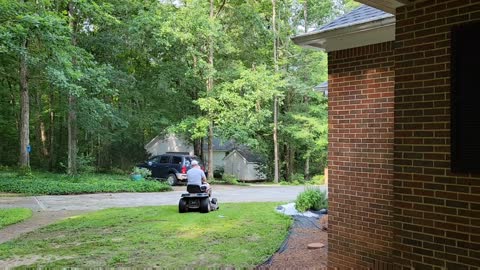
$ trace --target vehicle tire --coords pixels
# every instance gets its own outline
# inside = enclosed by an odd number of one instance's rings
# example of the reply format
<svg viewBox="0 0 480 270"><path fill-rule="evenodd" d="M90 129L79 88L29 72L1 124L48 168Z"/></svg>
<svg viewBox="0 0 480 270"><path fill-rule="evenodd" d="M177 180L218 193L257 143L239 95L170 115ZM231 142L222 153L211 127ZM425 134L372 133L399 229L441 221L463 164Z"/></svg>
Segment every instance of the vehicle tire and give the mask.
<svg viewBox="0 0 480 270"><path fill-rule="evenodd" d="M200 212L203 213L208 213L210 210L210 203L208 198L203 198L202 200L201 198L200 205Z"/></svg>
<svg viewBox="0 0 480 270"><path fill-rule="evenodd" d="M184 213L188 212L188 208L186 200L183 197L181 200L180 198L179 205L179 213Z"/></svg>
<svg viewBox="0 0 480 270"><path fill-rule="evenodd" d="M178 184L178 181L175 175L176 174L170 173L172 174L169 174L166 181L170 186L174 186Z"/></svg>

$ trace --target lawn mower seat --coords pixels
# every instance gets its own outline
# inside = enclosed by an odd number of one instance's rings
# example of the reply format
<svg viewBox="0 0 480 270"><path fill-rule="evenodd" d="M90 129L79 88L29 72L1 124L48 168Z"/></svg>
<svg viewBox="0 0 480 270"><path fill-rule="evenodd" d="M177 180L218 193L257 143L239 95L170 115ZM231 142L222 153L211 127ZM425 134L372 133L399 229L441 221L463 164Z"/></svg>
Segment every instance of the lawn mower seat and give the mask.
<svg viewBox="0 0 480 270"><path fill-rule="evenodd" d="M205 186L193 185L189 184L188 186L187 184L187 192L192 193L206 193L207 191L207 187Z"/></svg>

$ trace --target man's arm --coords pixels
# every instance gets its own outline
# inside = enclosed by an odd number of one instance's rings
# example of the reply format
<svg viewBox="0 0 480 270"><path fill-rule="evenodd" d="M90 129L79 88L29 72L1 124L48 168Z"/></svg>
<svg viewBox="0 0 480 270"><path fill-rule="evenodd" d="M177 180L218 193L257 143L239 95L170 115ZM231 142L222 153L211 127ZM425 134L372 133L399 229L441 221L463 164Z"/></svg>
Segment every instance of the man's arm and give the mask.
<svg viewBox="0 0 480 270"><path fill-rule="evenodd" d="M205 174L202 170L202 183L206 183L207 179Z"/></svg>

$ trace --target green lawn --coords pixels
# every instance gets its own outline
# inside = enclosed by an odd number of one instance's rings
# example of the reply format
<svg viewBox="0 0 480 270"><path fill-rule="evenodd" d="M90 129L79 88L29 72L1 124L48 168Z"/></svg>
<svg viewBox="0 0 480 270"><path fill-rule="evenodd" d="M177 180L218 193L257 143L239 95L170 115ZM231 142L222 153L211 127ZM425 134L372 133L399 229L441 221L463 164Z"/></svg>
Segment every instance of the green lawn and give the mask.
<svg viewBox="0 0 480 270"><path fill-rule="evenodd" d="M151 192L170 191L171 187L166 184L156 181L133 181L126 175L94 174L85 174L74 177L63 174L59 174L40 172L34 172L32 176L19 177L14 171L5 171L0 173L0 192L13 193L19 193L33 195L53 195L76 194L92 193L113 192Z"/></svg>
<svg viewBox="0 0 480 270"><path fill-rule="evenodd" d="M30 209L24 208L0 208L0 229L1 229L9 225L14 224L29 218L32 216L32 212Z"/></svg>
<svg viewBox="0 0 480 270"><path fill-rule="evenodd" d="M251 268L261 263L277 250L285 238L292 221L289 217L278 214L273 210L279 203L244 203L240 204L220 204L220 210L206 214L194 213L179 214L176 206L125 208L108 209L68 219L33 232L13 241L0 245L0 260L14 257L18 259L41 258L31 267L77 267L82 268L105 267L123 267L150 268L154 267L171 268L203 268L210 267L221 268L228 267Z"/></svg>

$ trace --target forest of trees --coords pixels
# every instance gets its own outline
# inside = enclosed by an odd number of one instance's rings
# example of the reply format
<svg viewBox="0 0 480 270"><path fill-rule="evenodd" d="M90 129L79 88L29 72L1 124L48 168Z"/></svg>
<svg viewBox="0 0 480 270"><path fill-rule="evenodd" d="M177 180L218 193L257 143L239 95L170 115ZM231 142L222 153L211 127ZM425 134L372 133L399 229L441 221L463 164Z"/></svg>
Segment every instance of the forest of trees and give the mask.
<svg viewBox="0 0 480 270"><path fill-rule="evenodd" d="M350 0L0 0L0 165L63 172L74 174L90 171L126 170L147 157L143 146L157 135L172 132L183 135L195 145L196 154L200 156L202 141L209 142L213 136L246 144L266 157L270 179L291 180L294 175L303 174L306 178L322 171L326 163L327 143L327 100L312 88L327 79L327 57L324 52L302 49L291 42L290 37L313 29L353 7L356 3Z"/></svg>

